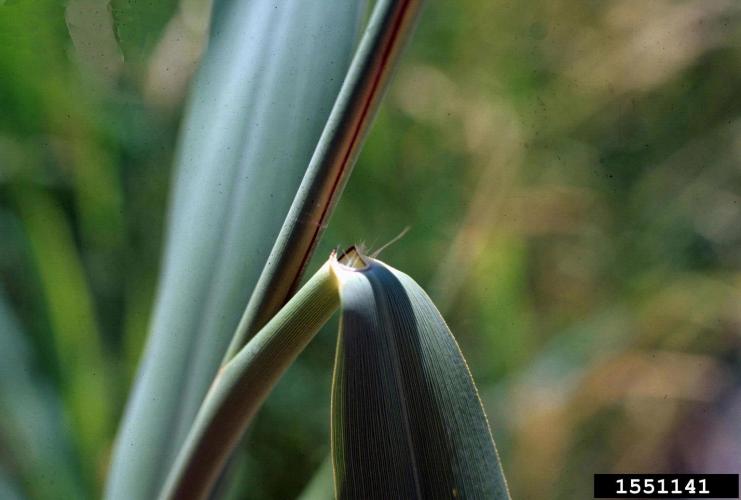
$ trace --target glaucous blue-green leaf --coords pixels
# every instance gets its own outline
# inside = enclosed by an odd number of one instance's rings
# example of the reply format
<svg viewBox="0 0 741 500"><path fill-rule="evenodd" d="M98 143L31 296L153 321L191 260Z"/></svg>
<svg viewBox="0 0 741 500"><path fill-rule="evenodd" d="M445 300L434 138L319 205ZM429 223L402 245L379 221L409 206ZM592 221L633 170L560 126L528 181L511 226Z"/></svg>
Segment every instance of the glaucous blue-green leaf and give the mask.
<svg viewBox="0 0 741 500"><path fill-rule="evenodd" d="M440 314L425 292L407 275L376 260L359 257L366 266L340 266L341 327L336 356L332 400L332 451L335 474L335 492L338 499L480 498L485 499L508 499L509 494L487 420L470 372L455 340Z"/></svg>
<svg viewBox="0 0 741 500"><path fill-rule="evenodd" d="M214 6L209 45L193 85L188 108L182 126L160 282L149 336L135 385L115 447L106 493L108 498L151 498L157 491L173 459L180 448L206 392L224 356L228 344L298 188L348 66L355 40L362 2L341 0L310 2L299 0L217 0Z"/></svg>

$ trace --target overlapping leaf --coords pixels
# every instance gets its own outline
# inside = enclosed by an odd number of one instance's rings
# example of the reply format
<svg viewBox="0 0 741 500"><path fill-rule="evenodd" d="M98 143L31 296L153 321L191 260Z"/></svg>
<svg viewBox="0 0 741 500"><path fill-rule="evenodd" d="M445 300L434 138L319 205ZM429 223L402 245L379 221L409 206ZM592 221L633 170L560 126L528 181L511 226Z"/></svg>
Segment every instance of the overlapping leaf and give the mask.
<svg viewBox="0 0 741 500"><path fill-rule="evenodd" d="M450 331L426 293L407 275L373 259L367 259L367 266L357 269L341 266L339 275L342 311L341 328L336 357L332 403L332 447L337 497L341 499L394 498L475 498L498 499L509 498L504 477L484 412L468 368Z"/></svg>
<svg viewBox="0 0 741 500"><path fill-rule="evenodd" d="M277 312L299 280L303 267L307 264L349 176L403 46L407 40L421 7L422 0L377 0L341 89L303 180L247 307L229 349L228 359Z"/></svg>
<svg viewBox="0 0 741 500"><path fill-rule="evenodd" d="M335 366L332 417L332 446L337 498L466 498L509 499L507 487L484 411L465 361L450 331L427 295L411 278L376 260L364 257L353 250L337 260L334 255L252 340L227 363L212 386L160 497L164 500L184 497L206 498L232 450L275 383L338 306L343 312Z"/></svg>
<svg viewBox="0 0 741 500"><path fill-rule="evenodd" d="M214 6L209 46L193 88L189 109L183 125L162 273L151 329L140 370L118 438L107 486L107 498L152 498L179 449L223 357L243 309L268 256L311 157L345 73L355 41L361 1L330 1L326 2L219 0Z"/></svg>

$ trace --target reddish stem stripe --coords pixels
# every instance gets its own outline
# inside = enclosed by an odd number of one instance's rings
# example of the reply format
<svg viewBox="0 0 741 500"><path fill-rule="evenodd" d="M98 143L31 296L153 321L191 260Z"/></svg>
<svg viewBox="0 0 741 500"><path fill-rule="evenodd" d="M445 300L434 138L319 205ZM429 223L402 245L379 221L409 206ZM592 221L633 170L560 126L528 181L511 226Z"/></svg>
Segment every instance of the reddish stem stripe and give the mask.
<svg viewBox="0 0 741 500"><path fill-rule="evenodd" d="M335 177L327 199L323 205L321 215L302 258L298 271L289 290L294 290L297 285L318 241L323 226L328 217L338 195L349 166L351 157L359 144L361 135L367 124L371 110L376 102L385 77L391 65L394 50L398 48L405 23L409 21L415 11L414 7L418 0L407 0L399 7L391 28L387 43L383 50L380 62L376 68L372 83L358 119L353 129L352 135L341 162L340 167Z"/></svg>

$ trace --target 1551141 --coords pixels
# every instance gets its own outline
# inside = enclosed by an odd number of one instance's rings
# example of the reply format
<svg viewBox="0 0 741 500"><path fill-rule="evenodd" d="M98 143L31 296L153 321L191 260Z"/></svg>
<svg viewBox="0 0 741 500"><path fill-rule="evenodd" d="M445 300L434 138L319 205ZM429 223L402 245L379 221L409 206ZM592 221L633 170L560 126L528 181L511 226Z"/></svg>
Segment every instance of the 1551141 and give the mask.
<svg viewBox="0 0 741 500"><path fill-rule="evenodd" d="M739 474L594 474L594 498L739 498Z"/></svg>

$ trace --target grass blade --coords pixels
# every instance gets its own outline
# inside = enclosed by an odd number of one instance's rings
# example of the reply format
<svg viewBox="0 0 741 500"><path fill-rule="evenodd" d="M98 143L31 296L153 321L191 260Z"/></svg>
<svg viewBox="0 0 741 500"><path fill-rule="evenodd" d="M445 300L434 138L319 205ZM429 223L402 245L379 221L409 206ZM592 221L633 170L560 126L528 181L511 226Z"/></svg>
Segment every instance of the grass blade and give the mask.
<svg viewBox="0 0 741 500"><path fill-rule="evenodd" d="M93 495L97 495L98 475L105 458L101 444L109 442L113 429L113 411L109 394L112 389L110 368L97 325L92 297L81 257L75 244L73 231L58 204L45 193L28 188L18 191L15 197L41 283L52 327L55 357L59 365L62 382L62 392L66 415L70 421L88 489Z"/></svg>
<svg viewBox="0 0 741 500"><path fill-rule="evenodd" d="M368 128L382 97L391 72L419 11L422 0L378 0L337 99L291 208L231 344L226 359L234 355L278 310L298 283L302 270L307 263L350 174Z"/></svg>
<svg viewBox="0 0 741 500"><path fill-rule="evenodd" d="M189 108L182 129L162 273L150 332L140 368L117 441L106 491L108 498L151 498L161 488L163 478L181 446L219 365L298 188L349 63L356 36L360 2L340 0L322 2L219 0L214 5L209 46L194 84Z"/></svg>
<svg viewBox="0 0 741 500"><path fill-rule="evenodd" d="M209 493L231 453L254 415L279 378L338 307L339 303L336 281L330 267L326 263L267 325L229 362L221 369L208 394L185 444L170 473L160 498L165 499L188 498L205 498Z"/></svg>
<svg viewBox="0 0 741 500"><path fill-rule="evenodd" d="M471 498L508 499L509 494L494 444L477 391L462 355L449 329L425 292L408 276L376 260L366 258L367 266L360 269L341 267L339 273L342 308L341 332L338 340L332 398L332 445L336 496L341 499L372 498Z"/></svg>

